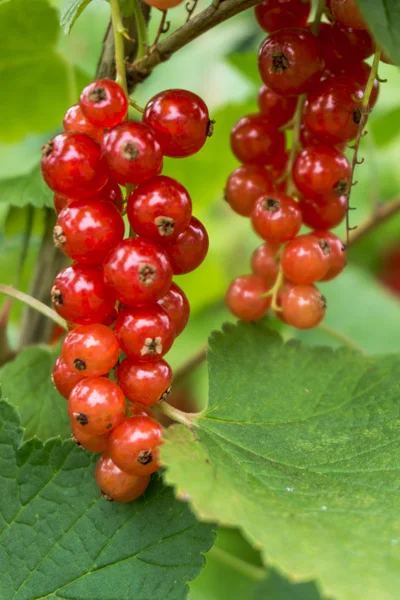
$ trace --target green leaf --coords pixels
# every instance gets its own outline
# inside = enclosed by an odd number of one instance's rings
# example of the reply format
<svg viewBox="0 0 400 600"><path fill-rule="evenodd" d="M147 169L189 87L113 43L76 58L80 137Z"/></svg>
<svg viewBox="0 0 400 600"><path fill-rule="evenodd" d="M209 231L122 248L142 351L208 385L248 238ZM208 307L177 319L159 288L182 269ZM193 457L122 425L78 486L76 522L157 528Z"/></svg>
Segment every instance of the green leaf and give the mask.
<svg viewBox="0 0 400 600"><path fill-rule="evenodd" d="M47 187L42 178L40 169L40 165L36 165L31 171L24 175L13 177L6 179L0 180L0 204L4 203L8 205L20 208L31 205L37 208L48 207L53 209L53 192Z"/></svg>
<svg viewBox="0 0 400 600"><path fill-rule="evenodd" d="M398 377L400 359L397 355L369 358L348 349L311 348L294 341L283 344L281 338L263 325L241 323L237 326L229 325L211 337L209 355L209 407L198 421L194 432L180 425L171 427L166 434L167 441L162 450L162 460L167 467L166 480L188 497L197 515L223 525L240 527L248 539L261 549L265 560L297 580L317 579L324 594L342 599L387 600L397 595L400 560L400 532L398 487L400 383Z"/></svg>
<svg viewBox="0 0 400 600"><path fill-rule="evenodd" d="M0 384L3 398L18 408L25 431L26 439L35 436L44 441L59 435L63 438L67 438L71 436L67 411L67 401L57 392L51 380L52 369L57 356L44 347L31 347L18 354L17 358L0 369Z"/></svg>
<svg viewBox="0 0 400 600"><path fill-rule="evenodd" d="M61 16L60 23L62 27L64 27L65 34L69 34L73 26L86 7L90 4L91 0L72 0L70 4L66 7Z"/></svg>
<svg viewBox="0 0 400 600"><path fill-rule="evenodd" d="M399 0L356 0L367 23L374 37L382 46L391 59L397 64L400 64L400 5Z"/></svg>
<svg viewBox="0 0 400 600"><path fill-rule="evenodd" d="M317 588L313 582L297 583L292 583L283 577L275 571L271 571L267 579L259 583L256 587L252 600L259 600L261 597L269 600L321 600L321 596Z"/></svg>
<svg viewBox="0 0 400 600"><path fill-rule="evenodd" d="M233 54L228 57L228 63L235 67L241 74L258 87L260 87L262 83L258 69L257 56L256 52L244 52L242 53L237 53Z"/></svg>
<svg viewBox="0 0 400 600"><path fill-rule="evenodd" d="M170 490L162 486L160 479L153 482L142 498L130 504L107 503L100 495L93 478L93 468L96 457L80 450L71 442L51 440L44 445L35 438L18 447L22 436L15 409L1 401L0 413L0 515L0 557L1 598L23 600L40 599L119 600L123 598L139 600L183 600L187 592L186 583L198 574L204 562L202 553L209 549L213 540L210 526L198 523L185 504L175 500Z"/></svg>

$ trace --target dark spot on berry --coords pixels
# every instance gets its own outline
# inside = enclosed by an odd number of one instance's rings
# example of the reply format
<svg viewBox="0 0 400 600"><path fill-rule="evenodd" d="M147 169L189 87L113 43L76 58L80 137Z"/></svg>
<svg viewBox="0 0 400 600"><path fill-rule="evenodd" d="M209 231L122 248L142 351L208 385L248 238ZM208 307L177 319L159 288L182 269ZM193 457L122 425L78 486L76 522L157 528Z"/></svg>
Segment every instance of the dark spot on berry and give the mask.
<svg viewBox="0 0 400 600"><path fill-rule="evenodd" d="M41 151L42 157L46 157L50 155L53 149L54 145L53 141L48 141L41 147Z"/></svg>
<svg viewBox="0 0 400 600"><path fill-rule="evenodd" d="M159 234L162 236L168 237L174 233L175 224L175 220L169 217L164 216L160 216L156 218L154 222L158 229Z"/></svg>
<svg viewBox="0 0 400 600"><path fill-rule="evenodd" d="M74 412L73 415L76 421L83 426L87 425L89 421L87 415L84 413L78 412Z"/></svg>
<svg viewBox="0 0 400 600"><path fill-rule="evenodd" d="M89 102L97 103L103 101L107 99L107 95L105 90L101 87L97 87L99 88L95 88L89 93L88 98Z"/></svg>
<svg viewBox="0 0 400 600"><path fill-rule="evenodd" d="M159 401L167 401L167 400L171 393L171 391L172 389L170 385L164 392L160 398Z"/></svg>
<svg viewBox="0 0 400 600"><path fill-rule="evenodd" d="M152 454L151 451L144 451L146 450L139 452L137 460L140 464L145 465L150 464L153 460Z"/></svg>
<svg viewBox="0 0 400 600"><path fill-rule="evenodd" d="M272 53L271 73L272 72L283 73L289 66L289 62L287 58L284 54L283 52Z"/></svg>
<svg viewBox="0 0 400 600"><path fill-rule="evenodd" d="M325 296L321 294L319 297L319 301L321 308L326 309L327 305L327 301Z"/></svg>
<svg viewBox="0 0 400 600"><path fill-rule="evenodd" d="M57 287L53 286L51 290L51 298L52 302L55 306L59 306L63 304L63 297L61 292Z"/></svg>
<svg viewBox="0 0 400 600"><path fill-rule="evenodd" d="M334 191L338 196L343 195L347 195L349 191L349 184L347 180L343 179L344 180L339 180L334 186Z"/></svg>
<svg viewBox="0 0 400 600"><path fill-rule="evenodd" d="M362 114L361 109L358 108L353 111L353 119L354 123L359 124L361 120Z"/></svg>
<svg viewBox="0 0 400 600"><path fill-rule="evenodd" d="M319 244L319 245L321 249L325 255L329 255L331 253L331 249L330 245L328 241L324 239L320 239Z"/></svg>
<svg viewBox="0 0 400 600"><path fill-rule="evenodd" d="M62 226L56 225L53 229L53 241L56 248L61 248L66 242L66 237L61 227Z"/></svg>
<svg viewBox="0 0 400 600"><path fill-rule="evenodd" d="M280 202L272 198L266 198L262 203L263 208L269 212L273 213L280 209Z"/></svg>
<svg viewBox="0 0 400 600"><path fill-rule="evenodd" d="M146 286L150 285L154 282L156 275L156 270L154 266L150 264L146 263L143 263L139 265L138 273L139 275L139 280Z"/></svg>
<svg viewBox="0 0 400 600"><path fill-rule="evenodd" d="M107 430L112 428L112 423L109 423L106 428Z"/></svg>
<svg viewBox="0 0 400 600"><path fill-rule="evenodd" d="M75 435L72 434L71 436L72 440L79 448L83 448L82 444L79 442L75 436Z"/></svg>
<svg viewBox="0 0 400 600"><path fill-rule="evenodd" d="M101 494L104 499L109 502L113 502L114 501L113 498L106 494L105 492L101 491Z"/></svg>
<svg viewBox="0 0 400 600"><path fill-rule="evenodd" d="M86 362L81 359L78 358L74 360L73 364L74 368L78 370L78 371L82 371L86 370Z"/></svg>
<svg viewBox="0 0 400 600"><path fill-rule="evenodd" d="M216 122L215 120L210 120L208 121L207 130L207 137L211 137L213 135L214 131L214 126Z"/></svg>
<svg viewBox="0 0 400 600"><path fill-rule="evenodd" d="M121 148L121 153L124 159L133 161L137 159L140 153L138 148L137 145L132 142L126 142Z"/></svg>

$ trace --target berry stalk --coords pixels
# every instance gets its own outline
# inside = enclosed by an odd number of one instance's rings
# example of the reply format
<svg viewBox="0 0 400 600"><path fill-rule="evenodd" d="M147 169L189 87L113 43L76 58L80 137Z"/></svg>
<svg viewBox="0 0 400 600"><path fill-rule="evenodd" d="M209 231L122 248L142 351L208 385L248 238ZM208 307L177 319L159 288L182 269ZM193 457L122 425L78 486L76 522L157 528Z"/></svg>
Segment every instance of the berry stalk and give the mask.
<svg viewBox="0 0 400 600"><path fill-rule="evenodd" d="M146 56L148 49L148 42L147 27L144 18L144 16L139 3L139 0L133 0L133 6L134 14L136 22L137 29L138 45L136 60L140 60Z"/></svg>
<svg viewBox="0 0 400 600"><path fill-rule="evenodd" d="M0 283L0 293L5 295L16 299L24 303L38 312L42 314L64 329L67 330L66 322L53 310L43 303L29 295L16 289L6 285Z"/></svg>
<svg viewBox="0 0 400 600"><path fill-rule="evenodd" d="M125 29L122 20L120 8L119 4L119 0L110 0L111 14L111 18L114 37L115 51L116 75L116 81L122 88L128 97L128 91L126 75L124 51L124 37Z"/></svg>

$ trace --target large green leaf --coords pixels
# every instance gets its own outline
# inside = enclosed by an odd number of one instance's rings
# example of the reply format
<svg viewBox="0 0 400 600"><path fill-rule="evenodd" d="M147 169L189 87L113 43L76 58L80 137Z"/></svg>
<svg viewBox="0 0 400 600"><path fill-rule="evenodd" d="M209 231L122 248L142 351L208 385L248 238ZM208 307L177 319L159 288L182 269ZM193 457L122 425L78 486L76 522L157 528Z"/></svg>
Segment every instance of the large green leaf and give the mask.
<svg viewBox="0 0 400 600"><path fill-rule="evenodd" d="M367 23L375 39L382 45L386 52L395 63L400 65L400 4L399 0L356 0Z"/></svg>
<svg viewBox="0 0 400 600"><path fill-rule="evenodd" d="M51 440L44 445L34 438L19 447L22 435L15 409L1 401L0 408L0 515L0 595L2 599L26 600L39 599L119 600L125 599L146 600L184 600L187 592L186 583L198 574L205 560L201 553L209 549L213 538L210 526L198 523L185 504L175 500L171 492L158 481L153 482L142 498L128 505L111 504L102 499L94 481L93 472L94 457L80 450L71 442L62 443L58 440Z"/></svg>
<svg viewBox="0 0 400 600"><path fill-rule="evenodd" d="M346 600L389 600L397 596L400 561L400 506L398 472L400 466L399 435L400 382L398 377L400 358L395 355L371 359L348 349L311 348L294 341L284 344L279 336L263 326L242 323L237 326L226 325L223 333L215 333L211 339L209 355L210 394L209 405L193 432L181 425L174 426L166 433L167 441L162 451L167 481L188 497L195 511L201 518L240 528L262 550L265 560L298 580L314 578L320 581L324 594Z"/></svg>
<svg viewBox="0 0 400 600"><path fill-rule="evenodd" d="M63 12L61 16L60 23L64 28L65 33L69 34L73 26L86 7L89 5L92 0L71 0L70 4L66 8Z"/></svg>
<svg viewBox="0 0 400 600"><path fill-rule="evenodd" d="M3 203L20 208L30 205L40 208L47 206L53 209L53 193L46 185L43 180L41 174L40 167L38 164L27 174L0 180L0 203Z"/></svg>

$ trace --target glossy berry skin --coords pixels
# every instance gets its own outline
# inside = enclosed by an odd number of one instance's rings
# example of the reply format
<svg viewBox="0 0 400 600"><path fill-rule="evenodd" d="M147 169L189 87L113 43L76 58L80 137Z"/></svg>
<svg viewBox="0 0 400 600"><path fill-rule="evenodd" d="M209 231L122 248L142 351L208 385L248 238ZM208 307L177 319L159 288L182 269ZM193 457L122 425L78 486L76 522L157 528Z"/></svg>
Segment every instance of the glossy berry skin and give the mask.
<svg viewBox="0 0 400 600"><path fill-rule="evenodd" d="M339 22L348 27L352 27L355 29L367 29L367 25L357 5L356 0L331 0L330 5L330 10Z"/></svg>
<svg viewBox="0 0 400 600"><path fill-rule="evenodd" d="M273 285L277 277L279 269L279 262L276 256L280 246L266 243L258 247L253 253L251 259L251 265L253 273L262 277L269 288Z"/></svg>
<svg viewBox="0 0 400 600"><path fill-rule="evenodd" d="M274 191L274 185L272 176L270 172L262 166L246 164L239 167L232 172L228 178L225 190L225 199L233 210L240 215L249 217L256 201L259 197Z"/></svg>
<svg viewBox="0 0 400 600"><path fill-rule="evenodd" d="M62 194L55 193L53 197L53 201L54 209L57 215L67 206L72 202L73 202L73 199L69 198L69 197Z"/></svg>
<svg viewBox="0 0 400 600"><path fill-rule="evenodd" d="M81 426L79 422L74 419L70 419L70 424L72 432L72 438L75 443L80 447L91 452L97 453L104 452L107 446L108 434L104 435L94 435L86 432L86 429Z"/></svg>
<svg viewBox="0 0 400 600"><path fill-rule="evenodd" d="M302 194L311 198L315 198L323 196L327 198L340 196L348 193L350 185L351 170L351 166L347 158L340 152L333 147L321 144L307 147L300 152L295 160L293 168L293 180L296 187Z"/></svg>
<svg viewBox="0 0 400 600"><path fill-rule="evenodd" d="M90 123L96 127L101 128L111 128L120 123L126 117L128 109L128 102L127 97L124 91L116 81L109 79L100 79L91 83L82 90L79 103L83 114Z"/></svg>
<svg viewBox="0 0 400 600"><path fill-rule="evenodd" d="M96 464L95 475L96 482L100 489L104 498L110 501L116 501L122 503L128 503L136 499L143 494L150 482L150 476L138 477L127 473L118 468L108 455L104 453Z"/></svg>
<svg viewBox="0 0 400 600"><path fill-rule="evenodd" d="M232 152L240 162L247 164L262 165L260 166L272 164L276 155L284 152L285 144L285 138L284 133L273 127L265 116L257 113L254 113L243 117L236 123L231 132L230 140Z"/></svg>
<svg viewBox="0 0 400 600"><path fill-rule="evenodd" d="M126 355L136 360L150 361L156 360L166 354L171 347L175 337L175 330L173 322L166 311L156 304L147 306L132 308L126 308L121 311L117 319L115 327L115 332L120 347Z"/></svg>
<svg viewBox="0 0 400 600"><path fill-rule="evenodd" d="M357 63L371 56L374 51L374 43L371 37L367 31L348 27L337 21L332 25L325 23L321 23L318 38L321 44L322 52L325 62L325 67L334 72L341 69L345 70L349 60L353 63Z"/></svg>
<svg viewBox="0 0 400 600"><path fill-rule="evenodd" d="M343 75L353 80L353 83L357 85L360 96L362 97L371 72L371 67L365 62L358 63L353 63L346 65L343 69L338 72L338 75ZM375 79L371 93L369 105L371 109L375 106L379 93L379 83L377 79Z"/></svg>
<svg viewBox="0 0 400 600"><path fill-rule="evenodd" d="M88 121L82 112L79 104L75 104L68 109L63 120L63 124L65 131L77 132L86 134L100 143L102 142L104 135L104 130L96 127Z"/></svg>
<svg viewBox="0 0 400 600"><path fill-rule="evenodd" d="M111 251L103 266L106 279L116 295L121 302L130 306L137 306L156 301L167 293L172 281L172 267L167 253L157 245L139 238L129 238L124 240Z"/></svg>
<svg viewBox="0 0 400 600"><path fill-rule="evenodd" d="M123 195L121 189L117 183L117 182L110 178L104 187L99 192L96 197L102 200L110 202L115 205L118 210L122 213L123 205Z"/></svg>
<svg viewBox="0 0 400 600"><path fill-rule="evenodd" d="M65 132L56 136L42 147L41 169L43 178L50 189L56 192L74 197L83 197L93 195L105 185L109 176L105 162L101 155L101 149L99 144L89 136L81 133Z"/></svg>
<svg viewBox="0 0 400 600"><path fill-rule="evenodd" d="M112 312L116 299L111 290L106 284L103 271L100 267L93 265L84 265L74 264L62 270L55 279L51 290L51 295L53 306L57 313L67 321L71 321L78 324L89 324L101 322Z"/></svg>
<svg viewBox="0 0 400 600"><path fill-rule="evenodd" d="M316 37L309 30L294 28L285 28L271 34L262 44L259 52L258 64L262 82L278 94L284 96L297 95L308 92L317 84L321 77L324 67L320 44Z"/></svg>
<svg viewBox="0 0 400 600"><path fill-rule="evenodd" d="M281 267L286 278L292 282L298 284L309 284L322 279L328 271L330 265L329 258L331 251L328 240L321 239L309 234L298 236L289 242L283 252L281 259Z"/></svg>
<svg viewBox="0 0 400 600"><path fill-rule="evenodd" d="M151 406L158 402L162 397L168 397L173 378L172 371L168 363L162 359L158 359L150 362L137 361L130 358L126 358L119 364L116 375L118 382L127 399L136 404L147 406Z"/></svg>
<svg viewBox="0 0 400 600"><path fill-rule="evenodd" d="M85 433L92 435L105 435L120 424L123 420L125 415L125 399L122 391L116 383L104 377L90 377L83 380L75 386L68 400L68 412L70 419L76 422L76 431L85 431Z"/></svg>
<svg viewBox="0 0 400 600"><path fill-rule="evenodd" d="M309 329L317 326L323 320L326 310L326 299L314 285L296 285L289 288L282 296L281 303L283 320L288 324L298 329Z"/></svg>
<svg viewBox="0 0 400 600"><path fill-rule="evenodd" d="M127 417L110 435L108 446L108 452L115 464L126 472L138 476L149 475L154 472L160 467L159 453L159 447L162 442L162 426L156 421L148 417L142 416Z"/></svg>
<svg viewBox="0 0 400 600"><path fill-rule="evenodd" d="M207 232L202 223L193 216L187 229L178 236L176 240L165 245L174 274L177 275L184 274L194 270L203 262L207 254L209 245L209 240Z"/></svg>
<svg viewBox="0 0 400 600"><path fill-rule="evenodd" d="M170 89L159 93L150 100L146 105L142 121L153 129L165 156L180 158L195 154L202 148L207 138L211 134L208 108L202 99L190 91L179 89Z"/></svg>
<svg viewBox="0 0 400 600"><path fill-rule="evenodd" d="M326 199L322 197L314 199L305 198L300 201L300 207L303 217L303 224L313 229L331 229L336 227L345 219L347 204L347 197L342 195L342 196L333 197Z"/></svg>
<svg viewBox="0 0 400 600"><path fill-rule="evenodd" d="M147 181L136 188L130 195L128 199L127 211L129 222L133 230L141 237L157 242L161 244L174 239L188 227L192 213L192 202L187 190L175 179L165 176L158 176Z"/></svg>
<svg viewBox="0 0 400 600"><path fill-rule="evenodd" d="M74 201L60 213L53 231L53 237L55 246L60 248L63 252L73 260L83 264L101 264L111 250L123 239L125 227L123 219L118 209L109 202L93 199Z"/></svg>
<svg viewBox="0 0 400 600"><path fill-rule="evenodd" d="M75 386L83 377L83 375L75 370L74 371L70 370L61 356L59 356L56 361L53 368L52 375L52 380L56 388L60 395L67 399Z"/></svg>
<svg viewBox="0 0 400 600"><path fill-rule="evenodd" d="M102 150L110 171L115 180L121 185L132 184L140 184L161 172L163 163L161 148L152 130L146 124L130 121L124 121L115 127L105 135L102 145Z"/></svg>
<svg viewBox="0 0 400 600"><path fill-rule="evenodd" d="M328 242L330 247L329 260L329 265L327 273L320 281L329 281L337 277L343 270L347 264L346 249L341 239L330 231L319 230L312 232L312 235L319 239L323 239Z"/></svg>
<svg viewBox="0 0 400 600"><path fill-rule="evenodd" d="M158 305L162 307L169 315L175 327L175 337L179 336L185 328L188 322L190 313L190 305L188 299L182 289L173 282L169 290L162 298L158 300Z"/></svg>
<svg viewBox="0 0 400 600"><path fill-rule="evenodd" d="M255 7L255 15L258 23L261 28L268 33L276 31L283 28L291 27L299 27L301 28L305 26L309 16L311 4L307 2L302 2L298 0L264 0Z"/></svg>
<svg viewBox="0 0 400 600"><path fill-rule="evenodd" d="M277 193L262 197L256 201L251 217L252 224L254 229L258 235L271 244L280 244L289 241L297 234L301 227L302 223L302 218L301 211L298 204L294 201L292 197L282 192Z"/></svg>
<svg viewBox="0 0 400 600"><path fill-rule="evenodd" d="M266 313L271 303L271 297L261 297L268 292L269 287L263 277L253 274L251 275L243 275L233 280L228 289L225 296L225 302L228 308L233 315L243 321L256 321L262 318Z"/></svg>
<svg viewBox="0 0 400 600"><path fill-rule="evenodd" d="M320 138L317 138L302 122L300 129L300 142L303 147L321 144ZM334 146L339 152L344 152L347 146L347 140L335 144Z"/></svg>
<svg viewBox="0 0 400 600"><path fill-rule="evenodd" d="M103 324L92 324L79 326L69 332L64 341L62 347L61 355L66 365L72 372L77 373L84 377L96 377L107 374L115 365L119 358L120 351L117 340L113 331Z"/></svg>
<svg viewBox="0 0 400 600"><path fill-rule="evenodd" d="M263 115L277 128L286 124L294 116L297 100L295 97L285 97L279 95L264 85L259 89L258 96L258 104L260 112Z"/></svg>

